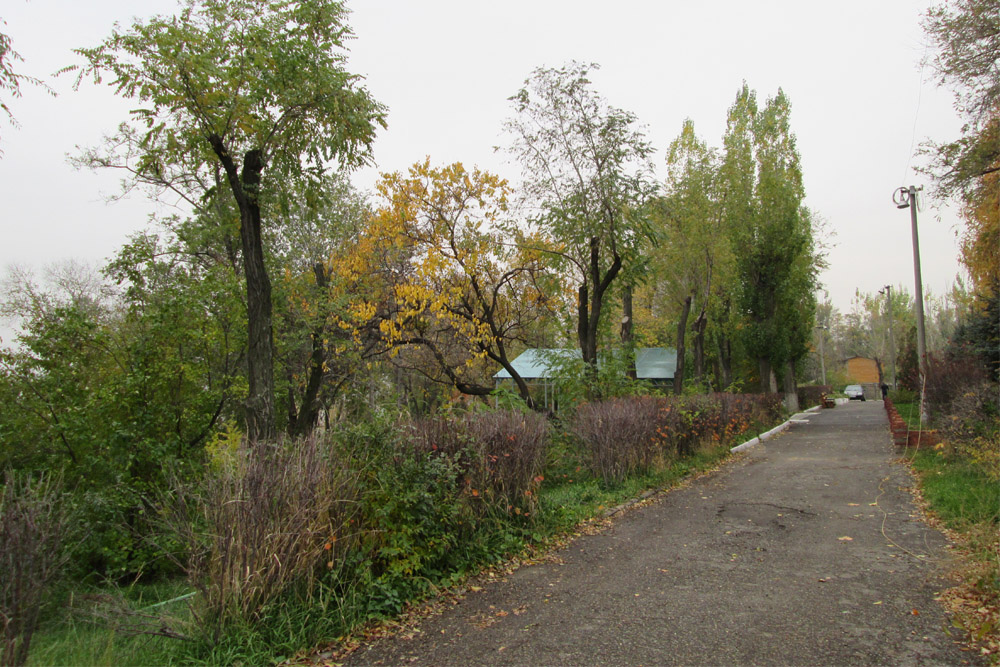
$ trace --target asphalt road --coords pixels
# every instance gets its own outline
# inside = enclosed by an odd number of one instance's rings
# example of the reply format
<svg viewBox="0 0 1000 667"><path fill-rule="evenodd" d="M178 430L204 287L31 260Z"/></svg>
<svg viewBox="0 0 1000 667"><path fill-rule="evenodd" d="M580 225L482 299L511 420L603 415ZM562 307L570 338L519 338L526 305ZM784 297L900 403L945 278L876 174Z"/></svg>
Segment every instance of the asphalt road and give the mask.
<svg viewBox="0 0 1000 667"><path fill-rule="evenodd" d="M934 596L946 587L944 538L919 519L907 488L913 483L904 468L896 463L881 401L843 405L814 414L715 473L618 518L607 531L575 540L554 562L528 567L466 596L404 635L359 648L345 664L490 665L923 665L976 663L974 654L962 652L945 630L948 621Z"/></svg>

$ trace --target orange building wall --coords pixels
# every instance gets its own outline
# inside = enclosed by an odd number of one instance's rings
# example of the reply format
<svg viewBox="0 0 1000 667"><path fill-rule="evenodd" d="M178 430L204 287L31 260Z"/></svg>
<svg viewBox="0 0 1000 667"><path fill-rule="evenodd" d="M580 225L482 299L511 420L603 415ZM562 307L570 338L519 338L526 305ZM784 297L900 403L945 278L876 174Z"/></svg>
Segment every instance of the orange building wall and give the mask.
<svg viewBox="0 0 1000 667"><path fill-rule="evenodd" d="M879 383L878 367L875 360L862 357L852 357L847 360L847 374L850 380L855 383Z"/></svg>

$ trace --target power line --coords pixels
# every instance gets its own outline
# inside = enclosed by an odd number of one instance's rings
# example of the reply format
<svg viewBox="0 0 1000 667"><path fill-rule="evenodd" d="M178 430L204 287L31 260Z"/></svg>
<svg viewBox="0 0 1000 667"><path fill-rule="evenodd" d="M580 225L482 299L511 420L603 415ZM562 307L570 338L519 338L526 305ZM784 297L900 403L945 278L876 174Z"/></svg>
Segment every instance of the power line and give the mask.
<svg viewBox="0 0 1000 667"><path fill-rule="evenodd" d="M900 184L905 183L910 169L910 165L914 154L914 150L917 127L921 105L922 97L922 89L924 81L923 75L927 60L927 55L930 48L930 42L925 40L925 46L923 55L920 60L920 66L918 74L918 96L911 133L911 143L909 152L902 176L900 180ZM927 11L931 6L931 1L929 0L927 4ZM924 15L927 14L925 9Z"/></svg>

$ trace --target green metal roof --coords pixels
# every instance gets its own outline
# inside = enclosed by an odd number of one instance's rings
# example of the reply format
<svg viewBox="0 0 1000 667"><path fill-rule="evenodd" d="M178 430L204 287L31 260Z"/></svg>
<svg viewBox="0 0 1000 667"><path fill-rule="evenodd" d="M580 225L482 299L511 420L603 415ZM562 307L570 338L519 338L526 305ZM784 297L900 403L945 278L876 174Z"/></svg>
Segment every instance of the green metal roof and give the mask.
<svg viewBox="0 0 1000 667"><path fill-rule="evenodd" d="M548 379L553 377L559 365L568 361L578 360L582 357L579 349L532 348L525 351L510 363L523 379ZM668 348L641 348L636 351L636 369L638 379L651 379L672 380L676 369L676 351ZM506 369L502 369L493 376L497 379L508 379L512 377Z"/></svg>

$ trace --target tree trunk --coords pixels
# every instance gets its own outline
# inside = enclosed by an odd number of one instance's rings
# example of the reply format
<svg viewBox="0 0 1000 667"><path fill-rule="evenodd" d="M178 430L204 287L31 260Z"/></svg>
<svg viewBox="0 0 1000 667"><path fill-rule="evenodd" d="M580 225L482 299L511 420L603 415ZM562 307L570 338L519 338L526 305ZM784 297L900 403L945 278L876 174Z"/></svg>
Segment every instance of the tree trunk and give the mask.
<svg viewBox="0 0 1000 667"><path fill-rule="evenodd" d="M262 170L264 165L260 151L252 150L246 154L240 179L245 196L240 207L241 219L241 237L247 293L248 323L248 338L247 361L248 365L247 434L251 439L265 440L273 437L275 424L274 411L273 344L271 285L265 266L261 229L261 215L258 197Z"/></svg>
<svg viewBox="0 0 1000 667"><path fill-rule="evenodd" d="M692 296L687 296L684 301L680 320L678 324L676 350L676 363L674 379L674 393L678 395L682 393L685 368L685 338L687 322L691 307L692 300Z"/></svg>
<svg viewBox="0 0 1000 667"><path fill-rule="evenodd" d="M208 136L208 140L226 172L227 179L240 213L240 234L247 299L248 344L247 355L248 395L246 403L246 435L252 440L273 438L275 430L271 285L265 266L261 229L261 215L259 201L261 175L265 165L261 151L256 148L245 153L242 172L238 173L237 166L220 136L213 134Z"/></svg>
<svg viewBox="0 0 1000 667"><path fill-rule="evenodd" d="M759 357L758 361L760 376L760 387L761 393L777 393L777 385L776 380L770 359L766 357Z"/></svg>
<svg viewBox="0 0 1000 667"><path fill-rule="evenodd" d="M719 345L719 358L720 376L719 390L722 391L728 390L732 385L733 380L732 371L732 345L730 340L724 336L720 336Z"/></svg>
<svg viewBox="0 0 1000 667"><path fill-rule="evenodd" d="M624 289L623 294L623 315L620 334L623 348L628 357L628 361L627 376L633 380L637 379L636 359L634 346L633 325L633 289L631 285L627 285Z"/></svg>
<svg viewBox="0 0 1000 667"><path fill-rule="evenodd" d="M287 423L287 430L290 435L294 435L298 414L294 389L294 375L291 364L286 364L285 371L285 380L288 388L287 393L286 419Z"/></svg>
<svg viewBox="0 0 1000 667"><path fill-rule="evenodd" d="M499 363L510 374L519 394L526 404L531 409L538 409L539 407L531 396L529 387L526 382L519 374L510 362L504 345L498 338L496 354L487 353L493 360Z"/></svg>
<svg viewBox="0 0 1000 667"><path fill-rule="evenodd" d="M585 280L578 290L578 341L584 363L596 363L596 359L590 358L591 342L589 336L589 290L587 282Z"/></svg>
<svg viewBox="0 0 1000 667"><path fill-rule="evenodd" d="M321 405L319 399L319 394L323 381L326 352L324 342L323 322L319 322L311 333L311 352L309 377L297 417L289 425L290 435L297 436L310 435L317 424ZM316 262L313 267L317 287L321 292L325 292L329 284L326 268L322 262ZM291 385L290 386L290 401L292 400Z"/></svg>
<svg viewBox="0 0 1000 667"><path fill-rule="evenodd" d="M601 277L600 260L600 239L593 236L590 240L590 258L588 273L578 291L578 340L580 344L583 360L586 366L588 388L587 392L588 398L593 398L592 389L596 383L598 358L597 347L598 331L604 296L613 281L620 271L622 264L620 255L615 254L607 271Z"/></svg>
<svg viewBox="0 0 1000 667"><path fill-rule="evenodd" d="M794 413L798 412L800 407L797 394L797 386L795 370L795 362L792 360L788 360L784 374L783 383L783 387L785 395L785 407L790 413Z"/></svg>
<svg viewBox="0 0 1000 667"><path fill-rule="evenodd" d="M707 314L703 307L693 326L694 333L693 344L693 352L694 374L696 382L700 388L704 388L704 376L705 372L704 361L704 342L707 325Z"/></svg>

